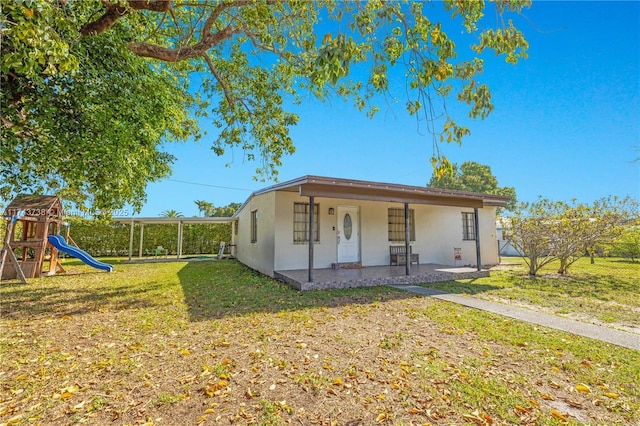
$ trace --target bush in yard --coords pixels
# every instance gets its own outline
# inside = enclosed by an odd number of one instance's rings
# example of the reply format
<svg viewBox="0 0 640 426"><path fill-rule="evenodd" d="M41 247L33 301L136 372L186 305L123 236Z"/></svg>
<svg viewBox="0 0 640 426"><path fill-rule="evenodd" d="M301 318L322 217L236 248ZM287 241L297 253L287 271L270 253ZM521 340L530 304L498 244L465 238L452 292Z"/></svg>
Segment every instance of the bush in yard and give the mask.
<svg viewBox="0 0 640 426"><path fill-rule="evenodd" d="M625 229L617 240L613 244L609 253L613 256L621 257L630 259L634 262L640 258L640 226L636 226Z"/></svg>
<svg viewBox="0 0 640 426"><path fill-rule="evenodd" d="M78 217L66 218L71 227L70 235L74 242L81 248L94 256L122 256L128 253L130 241L130 225L101 220L94 220ZM223 241L228 243L231 239L231 226L227 224L184 224L182 254L200 254L217 252L220 242ZM144 226L143 249L143 255L155 252L156 247L161 246L168 250L168 254L177 254L178 224L149 224ZM140 225L134 225L133 244L134 254L138 253L140 241Z"/></svg>
<svg viewBox="0 0 640 426"><path fill-rule="evenodd" d="M542 198L533 203L522 203L512 217L507 237L516 250L521 254L529 268L529 275L535 276L541 268L556 259L560 261L558 274L566 274L570 266L586 254L593 256L599 243L613 240L618 237L630 221L637 220L638 202L629 197L622 199L615 197L607 197L596 201L590 205L574 202L552 201Z"/></svg>

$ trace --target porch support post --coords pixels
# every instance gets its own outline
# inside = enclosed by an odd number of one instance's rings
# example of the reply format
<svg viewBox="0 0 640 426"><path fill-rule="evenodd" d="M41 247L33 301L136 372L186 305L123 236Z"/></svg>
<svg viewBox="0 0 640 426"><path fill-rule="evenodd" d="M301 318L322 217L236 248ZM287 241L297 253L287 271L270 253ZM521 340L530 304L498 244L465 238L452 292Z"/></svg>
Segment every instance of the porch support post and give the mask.
<svg viewBox="0 0 640 426"><path fill-rule="evenodd" d="M179 220L178 223L178 232L177 253L177 259L180 259L182 254L183 231L183 224L181 220Z"/></svg>
<svg viewBox="0 0 640 426"><path fill-rule="evenodd" d="M308 275L308 282L313 282L314 255L314 201L315 201L313 196L309 196L309 244Z"/></svg>
<svg viewBox="0 0 640 426"><path fill-rule="evenodd" d="M476 251L477 271L481 271L482 268L481 257L480 240L479 225L478 208L474 208L474 225L475 235L476 247Z"/></svg>
<svg viewBox="0 0 640 426"><path fill-rule="evenodd" d="M128 260L131 261L132 259L133 244L134 232L134 219L131 219L130 230L130 236L129 247Z"/></svg>
<svg viewBox="0 0 640 426"><path fill-rule="evenodd" d="M144 223L141 223L140 230L139 252L139 258L142 258L143 252L143 243L144 227Z"/></svg>
<svg viewBox="0 0 640 426"><path fill-rule="evenodd" d="M409 212L409 204L404 202L404 212L405 234L405 254L406 252L405 259L406 259L405 264L405 271L407 276L410 275L411 256L410 247L410 235Z"/></svg>

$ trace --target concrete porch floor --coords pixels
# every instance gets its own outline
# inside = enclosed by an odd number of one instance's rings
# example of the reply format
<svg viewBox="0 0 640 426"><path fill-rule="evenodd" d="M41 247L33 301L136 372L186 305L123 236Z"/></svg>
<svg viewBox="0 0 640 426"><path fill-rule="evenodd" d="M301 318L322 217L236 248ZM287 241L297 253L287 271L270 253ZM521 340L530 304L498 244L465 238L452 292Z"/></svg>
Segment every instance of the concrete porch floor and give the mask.
<svg viewBox="0 0 640 426"><path fill-rule="evenodd" d="M419 265L411 265L410 275L406 275L405 265L395 266L369 266L351 269L346 268L334 269L313 269L313 282L308 282L308 269L274 271L275 278L288 284L298 290L308 290L388 285L428 283L460 279L477 278L490 276L488 270L479 271L475 268L467 267L457 267L435 264L423 264Z"/></svg>

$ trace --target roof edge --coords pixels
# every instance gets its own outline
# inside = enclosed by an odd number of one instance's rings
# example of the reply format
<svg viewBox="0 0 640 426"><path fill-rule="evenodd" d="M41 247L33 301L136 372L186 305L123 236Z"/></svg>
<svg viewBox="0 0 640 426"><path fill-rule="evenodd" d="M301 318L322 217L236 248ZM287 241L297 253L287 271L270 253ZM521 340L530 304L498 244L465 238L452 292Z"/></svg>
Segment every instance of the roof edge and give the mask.
<svg viewBox="0 0 640 426"><path fill-rule="evenodd" d="M505 206L509 200L509 197L499 195L457 190L442 189L425 186L406 185L394 183L338 178L313 175L306 175L301 177L273 185L253 192L247 201L253 196L284 189L290 188L309 183L332 185L373 188L403 190L418 191L426 194L447 197L458 197L482 200L485 205L490 206Z"/></svg>

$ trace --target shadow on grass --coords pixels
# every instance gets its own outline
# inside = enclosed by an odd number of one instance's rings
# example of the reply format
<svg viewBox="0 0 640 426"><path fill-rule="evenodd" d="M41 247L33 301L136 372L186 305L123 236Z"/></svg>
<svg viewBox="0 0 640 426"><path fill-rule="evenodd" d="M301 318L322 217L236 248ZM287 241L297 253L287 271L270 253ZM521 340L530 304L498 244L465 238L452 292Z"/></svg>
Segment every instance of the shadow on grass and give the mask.
<svg viewBox="0 0 640 426"><path fill-rule="evenodd" d="M143 288L132 289L126 285L115 287L110 286L102 290L84 289L62 289L58 287L43 286L39 288L28 287L23 290L11 290L12 285L19 286L24 284L2 284L3 290L9 290L3 295L0 310L1 316L6 319L33 318L37 316L46 316L79 315L98 311L107 307L114 310L147 308L156 305L145 298L135 296L141 296L149 291L158 289L160 284L149 283Z"/></svg>
<svg viewBox="0 0 640 426"><path fill-rule="evenodd" d="M43 285L35 286L18 283L2 283L3 292L0 310L3 318L8 319L33 318L37 316L45 316L80 315L98 311L107 308L115 310L147 308L156 304L143 297L145 293L159 289L162 284L150 282L143 287L132 288L124 283L118 286L110 286L99 288L62 288L56 285Z"/></svg>
<svg viewBox="0 0 640 426"><path fill-rule="evenodd" d="M332 307L353 304L366 304L382 301L414 298L414 294L387 287L374 287L309 291L301 292L232 260L225 260L217 262L196 262L186 264L178 273L189 315L190 321L200 321L238 315L249 315L253 313L277 312L315 307Z"/></svg>
<svg viewBox="0 0 640 426"><path fill-rule="evenodd" d="M29 279L28 283L24 284L16 280L0 283L0 314L3 319L32 319L36 317L49 316L78 315L90 313L106 309L118 310L147 308L158 304L146 296L150 292L162 291L163 283L151 281L145 282L143 286L129 283L127 281L101 271L90 270L86 267L76 268L82 263L73 261L64 264L68 273L34 279Z"/></svg>

